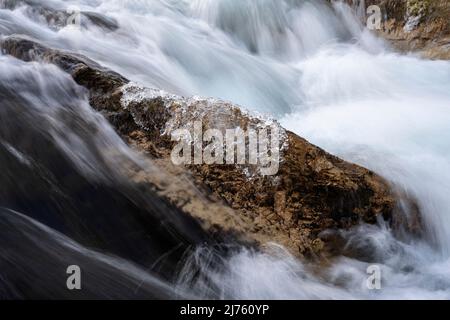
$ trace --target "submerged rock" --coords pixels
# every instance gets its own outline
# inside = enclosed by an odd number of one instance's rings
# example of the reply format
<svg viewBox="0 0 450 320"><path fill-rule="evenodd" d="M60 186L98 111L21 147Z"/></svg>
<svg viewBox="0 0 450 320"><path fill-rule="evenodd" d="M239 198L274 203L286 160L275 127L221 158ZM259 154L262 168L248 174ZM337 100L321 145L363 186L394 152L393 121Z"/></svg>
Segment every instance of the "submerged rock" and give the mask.
<svg viewBox="0 0 450 320"><path fill-rule="evenodd" d="M327 247L327 237L321 238L321 232L330 229L346 229L362 222L373 223L380 217L391 220L396 209L397 200L389 185L383 178L364 168L337 158L293 133L285 130L274 120L252 115L240 107L227 102L197 97L185 98L169 94L159 90L142 87L84 57L48 48L31 40L17 37L10 37L1 42L2 51L25 61L41 60L56 64L71 75L76 82L89 90L91 106L104 114L127 142L147 155L162 173L150 175L130 168L130 176L136 184L158 190L160 196L165 198L201 223L204 229L213 234L229 235L247 242L262 245L271 242L276 242L286 247L297 256L321 252ZM247 155L242 164L190 164L178 166L172 162L173 149L179 142L171 140L171 135L178 130L191 130L200 120L203 131L214 128L217 134L226 134L226 130L238 128L245 132L266 130L271 138L277 131L281 140L277 150L270 151L271 156L279 155L278 170L269 176L260 163L250 163ZM193 146L199 142L195 138L187 142ZM200 140L200 148L205 147L204 142ZM245 141L246 147L250 142L248 136ZM226 158L225 152L219 156Z"/></svg>
<svg viewBox="0 0 450 320"><path fill-rule="evenodd" d="M45 21L50 28L57 30L61 29L69 25L78 24L79 27L84 28L88 28L92 25L101 28L106 31L116 31L119 27L118 22L114 19L96 12L84 11L78 7L73 5L67 6L69 7L59 5L56 3L43 3L42 1L32 0L0 0L0 9L4 8L5 9L13 10L24 7L24 13L28 15L38 16L41 21Z"/></svg>

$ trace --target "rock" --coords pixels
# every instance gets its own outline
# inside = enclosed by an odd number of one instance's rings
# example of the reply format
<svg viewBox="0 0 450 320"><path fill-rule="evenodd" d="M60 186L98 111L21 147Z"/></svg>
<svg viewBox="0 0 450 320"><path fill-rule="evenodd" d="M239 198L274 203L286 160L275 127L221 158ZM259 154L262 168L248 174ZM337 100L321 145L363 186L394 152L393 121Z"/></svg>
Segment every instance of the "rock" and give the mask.
<svg viewBox="0 0 450 320"><path fill-rule="evenodd" d="M320 253L327 245L319 235L326 229L345 229L356 225L362 221L372 223L380 216L391 220L396 209L397 199L387 182L383 178L364 168L344 161L311 144L293 133L283 129L276 121L248 114L239 107L227 102L196 97L185 98L169 94L159 90L141 87L85 58L70 53L49 49L29 39L9 37L0 44L4 52L26 61L38 59L54 63L73 76L75 81L89 90L91 106L105 115L129 144L147 154L162 173L151 175L130 169L130 177L141 186L159 190L159 194L202 223L203 227L211 233L226 234L246 242L263 245L269 242L276 242L286 247L297 256ZM247 133L253 130L266 130L272 138L277 131L281 140L279 169L272 175L267 175L266 168L260 164L214 164L192 164L177 167L171 160L171 153L177 142L171 140L171 134L181 129L191 129L201 119L201 129L214 128L223 133L228 129L239 128Z"/></svg>
<svg viewBox="0 0 450 320"><path fill-rule="evenodd" d="M365 0L366 6L377 5L382 9L383 17L381 30L376 31L378 35L386 39L397 49L402 52L419 52L424 58L439 59L450 59L450 0ZM354 0L348 0L349 3L354 5L358 2Z"/></svg>
<svg viewBox="0 0 450 320"><path fill-rule="evenodd" d="M118 22L114 19L95 12L84 11L80 10L78 13L76 6L61 7L56 4L58 3L42 3L42 1L30 0L4 0L0 2L0 8L13 10L22 6L27 6L25 10L27 14L37 15L43 18L41 19L47 22L50 28L57 30L61 29L71 24L79 23L81 28L87 28L91 25L101 28L105 31L116 31L119 27Z"/></svg>

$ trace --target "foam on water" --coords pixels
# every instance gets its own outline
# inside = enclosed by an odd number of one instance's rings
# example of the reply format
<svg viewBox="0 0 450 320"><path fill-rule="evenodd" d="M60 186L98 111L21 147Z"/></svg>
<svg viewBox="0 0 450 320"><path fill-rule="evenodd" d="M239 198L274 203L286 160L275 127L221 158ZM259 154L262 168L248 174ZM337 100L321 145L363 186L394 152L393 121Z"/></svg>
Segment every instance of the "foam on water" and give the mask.
<svg viewBox="0 0 450 320"><path fill-rule="evenodd" d="M387 226L362 226L346 234L351 245L361 244L373 256L370 262L341 257L326 267L306 266L276 246L272 254L262 254L244 250L225 262L208 248L200 249L193 262L188 263L180 277L180 289L188 285L198 296L232 298L450 298L450 292L450 136L450 62L426 61L413 56L404 56L391 52L387 45L362 27L360 21L348 6L337 0L331 8L322 1L294 0L242 0L124 0L68 1L54 0L40 2L58 9L77 4L83 11L90 11L117 20L119 27L116 31L107 31L93 24L82 28L53 26L26 5L12 10L0 9L0 33L4 35L18 33L30 35L51 46L72 50L86 55L136 82L176 94L210 96L232 101L259 112L268 113L279 119L286 127L331 152L372 169L386 178L396 187L417 198L427 230L424 239L396 239ZM380 264L383 276L383 289L374 293L365 286L367 266L373 263ZM193 265L201 265L207 281L190 277ZM221 268L210 267L210 260L220 261Z"/></svg>

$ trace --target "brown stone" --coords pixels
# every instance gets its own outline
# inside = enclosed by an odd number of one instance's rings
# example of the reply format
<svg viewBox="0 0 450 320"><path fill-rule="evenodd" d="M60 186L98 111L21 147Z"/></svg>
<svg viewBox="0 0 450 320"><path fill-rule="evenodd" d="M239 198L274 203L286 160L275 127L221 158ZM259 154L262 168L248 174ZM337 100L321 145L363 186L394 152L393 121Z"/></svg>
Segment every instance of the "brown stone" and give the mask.
<svg viewBox="0 0 450 320"><path fill-rule="evenodd" d="M47 48L33 41L10 36L0 44L3 51L26 61L38 59L54 63L73 76L75 81L89 90L91 106L102 112L130 145L145 153L158 169L157 173L150 175L130 168L130 177L137 183L158 190L159 194L202 223L203 227L212 233L225 233L247 242L263 245L269 242L277 242L297 255L321 252L326 246L324 241L319 235L326 229L349 228L361 222L374 223L379 215L390 220L395 210L397 200L386 181L371 171L338 158L315 146L293 133L283 130L276 121L257 118L241 111L239 107L227 102L210 99L187 99L130 84L125 78L83 57ZM222 129L239 127L244 130L277 125L284 141L281 151L281 161L278 173L273 176L263 176L258 165L191 165L183 167L175 166L169 158L174 144L170 139L170 132L178 128L188 127L197 119L202 119L204 126ZM135 94L140 99L128 99Z"/></svg>
<svg viewBox="0 0 450 320"><path fill-rule="evenodd" d="M424 58L450 60L450 0L365 0L366 6L377 5L382 9L383 17L381 30L376 31L378 35L387 40L397 49L402 52L419 52ZM417 23L407 27L408 19L416 18ZM352 0L346 0L352 5L356 2Z"/></svg>

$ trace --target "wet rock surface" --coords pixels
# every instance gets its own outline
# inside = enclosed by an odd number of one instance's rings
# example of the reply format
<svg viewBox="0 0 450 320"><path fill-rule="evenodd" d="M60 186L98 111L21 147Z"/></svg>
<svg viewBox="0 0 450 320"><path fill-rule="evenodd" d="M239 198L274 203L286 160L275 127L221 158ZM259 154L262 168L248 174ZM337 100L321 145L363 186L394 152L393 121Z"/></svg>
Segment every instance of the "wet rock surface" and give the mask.
<svg viewBox="0 0 450 320"><path fill-rule="evenodd" d="M40 1L32 0L0 0L0 9L6 9L13 10L25 6L27 6L24 14L37 16L47 23L52 29L58 30L65 27L69 24L79 24L79 27L86 28L90 25L92 25L102 29L105 31L113 31L119 28L118 22L109 17L93 12L83 11L76 6L70 6L66 8L59 6L55 3L44 3Z"/></svg>
<svg viewBox="0 0 450 320"><path fill-rule="evenodd" d="M450 0L365 0L366 6L375 5L380 6L383 16L381 30L376 31L378 35L386 39L397 49L402 52L418 52L425 58L450 60ZM348 1L354 4L358 1L350 0Z"/></svg>
<svg viewBox="0 0 450 320"><path fill-rule="evenodd" d="M323 252L327 246L327 237L321 237L322 232L329 229L347 229L361 222L375 223L378 216L390 220L397 207L396 197L386 181L374 173L360 166L346 162L313 145L291 132L286 131L274 121L251 115L237 106L221 101L196 97L186 98L171 95L159 90L144 88L138 85L84 57L47 48L31 40L18 37L9 37L0 44L4 52L26 61L41 60L56 64L71 75L76 82L89 90L91 106L104 114L128 143L145 154L160 169L158 174L150 174L131 168L129 173L133 180L143 188L150 188L201 223L204 229L213 234L229 235L246 242L261 245L271 242L276 242L285 246L298 257ZM173 130L192 127L193 122L202 120L204 129L211 127L221 130L239 128L245 130L277 127L283 140L281 145L279 171L274 175L264 176L257 165L237 165L207 164L177 166L172 163L170 156L176 142L170 140Z"/></svg>

